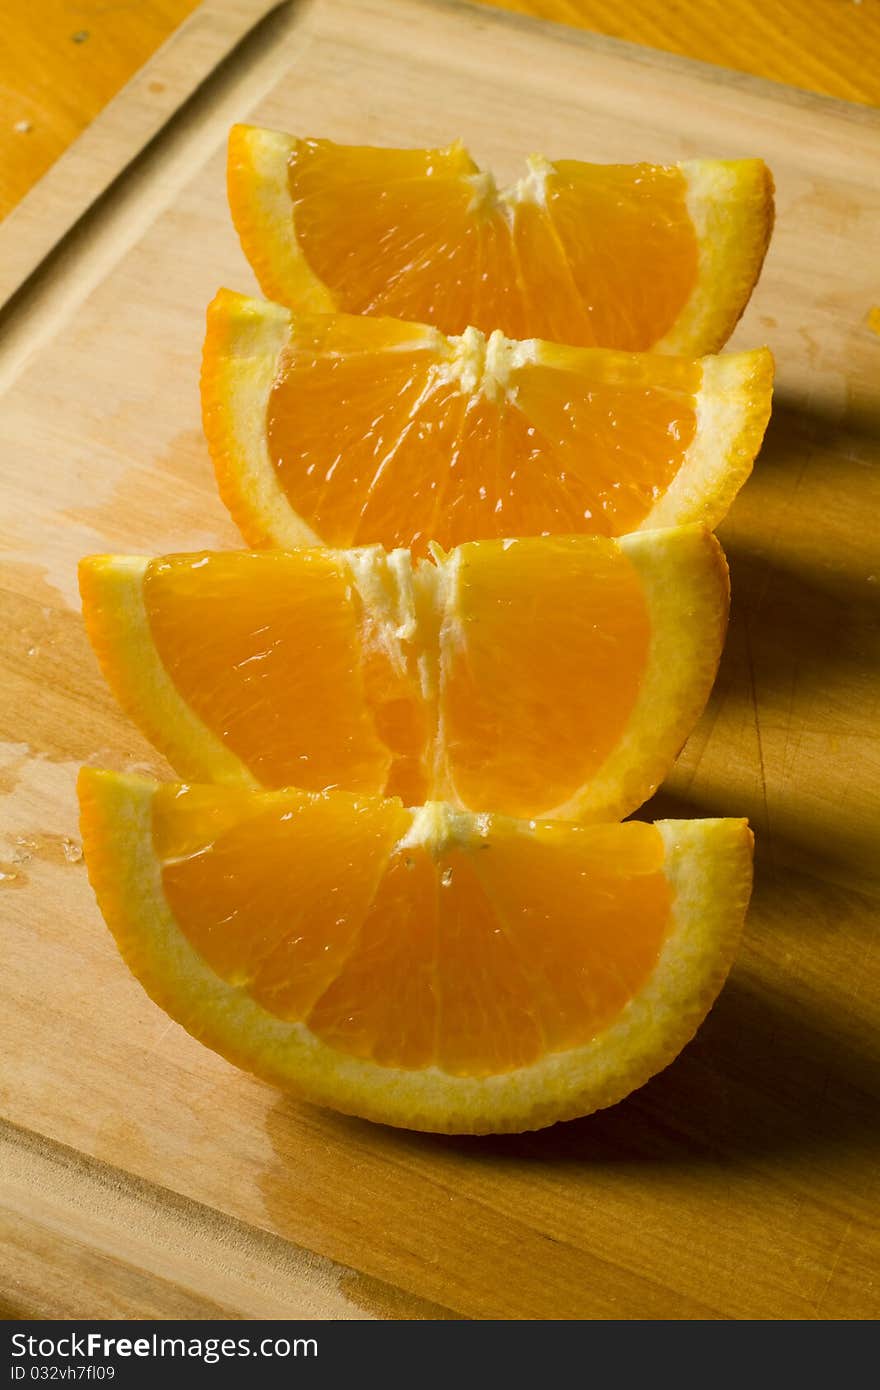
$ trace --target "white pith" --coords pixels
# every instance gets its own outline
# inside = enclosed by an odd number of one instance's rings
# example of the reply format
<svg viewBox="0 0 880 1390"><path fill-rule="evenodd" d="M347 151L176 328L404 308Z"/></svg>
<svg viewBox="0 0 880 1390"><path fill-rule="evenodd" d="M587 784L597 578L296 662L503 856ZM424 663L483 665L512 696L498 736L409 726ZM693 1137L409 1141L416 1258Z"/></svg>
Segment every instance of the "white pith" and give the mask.
<svg viewBox="0 0 880 1390"><path fill-rule="evenodd" d="M349 552L337 552L341 564L347 564L361 601L364 620L362 635L365 657L377 651L384 655L396 673L411 677L432 716L429 739L421 757L429 785L438 793L447 794L448 778L444 776L445 758L445 733L440 696L445 653L463 640L455 605L456 587L461 555L458 549L447 556L438 551L432 558L414 562L409 551L401 549L386 554L379 545Z"/></svg>
<svg viewBox="0 0 880 1390"><path fill-rule="evenodd" d="M500 212L508 223L512 221L517 204L532 203L542 207L546 206L546 179L553 171L553 164L543 156L534 154L526 158L527 173L505 188L499 189L491 171L483 170L465 176L473 191L467 212Z"/></svg>
<svg viewBox="0 0 880 1390"><path fill-rule="evenodd" d="M431 800L412 810L413 818L407 833L396 843L395 852L413 848L424 848L437 859L450 848L470 846L477 839L487 836L489 829L489 817L460 810L443 801Z"/></svg>
<svg viewBox="0 0 880 1390"><path fill-rule="evenodd" d="M512 340L496 329L488 337L475 327L470 326L460 335L447 338L453 353L439 368L439 379L457 383L460 390L466 394L474 395L481 393L489 400L497 403L502 399L515 400L515 391L510 384L511 373L538 360L538 345L536 340Z"/></svg>
<svg viewBox="0 0 880 1390"><path fill-rule="evenodd" d="M379 648L398 673L405 673L409 667L404 647L415 640L418 629L411 558L408 551L398 550L387 553L379 545L338 553L341 563L348 566L362 604L366 628L365 641L367 648Z"/></svg>

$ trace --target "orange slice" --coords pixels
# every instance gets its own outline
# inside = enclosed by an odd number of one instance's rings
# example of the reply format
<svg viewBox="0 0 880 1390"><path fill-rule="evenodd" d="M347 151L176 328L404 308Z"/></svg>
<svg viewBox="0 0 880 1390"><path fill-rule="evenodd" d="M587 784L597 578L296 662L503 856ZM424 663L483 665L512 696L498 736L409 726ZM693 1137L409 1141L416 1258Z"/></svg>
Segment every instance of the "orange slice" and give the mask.
<svg viewBox="0 0 880 1390"><path fill-rule="evenodd" d="M203 417L221 494L249 545L402 545L423 554L431 539L446 547L471 539L557 533L619 535L645 527L719 523L750 471L770 414L773 362L766 349L695 361L508 340L496 332L487 340L473 328L453 340L424 325L343 315L293 315L277 306L221 291L209 308L202 376Z"/></svg>
<svg viewBox="0 0 880 1390"><path fill-rule="evenodd" d="M433 324L447 334L461 334L470 324L487 334L496 328L512 338L536 337L570 344L700 355L722 347L742 313L761 269L774 221L771 174L760 160L695 160L676 165L599 165L530 157L524 178L500 193L491 174L479 170L461 143L433 151L348 147L237 124L229 139L228 192L232 215L244 249L267 296L296 309L387 315Z"/></svg>
<svg viewBox="0 0 880 1390"><path fill-rule="evenodd" d="M590 827L457 813L437 802L409 812L397 801L292 791L253 793L229 788L170 786L84 769L80 776L83 846L97 900L125 960L152 998L186 1029L233 1062L320 1104L389 1124L447 1132L518 1131L550 1124L615 1103L671 1061L695 1031L723 984L736 948L750 891L751 835L744 820L716 820Z"/></svg>
<svg viewBox="0 0 880 1390"><path fill-rule="evenodd" d="M723 645L729 584L723 554L713 535L696 527L623 538L570 537L472 543L415 563L408 552L311 550L185 555L155 559L97 556L80 564L83 609L92 644L120 701L185 779L270 788L291 785L400 795L409 805L440 798L465 809L568 818L615 819L635 809L662 780L706 702Z"/></svg>

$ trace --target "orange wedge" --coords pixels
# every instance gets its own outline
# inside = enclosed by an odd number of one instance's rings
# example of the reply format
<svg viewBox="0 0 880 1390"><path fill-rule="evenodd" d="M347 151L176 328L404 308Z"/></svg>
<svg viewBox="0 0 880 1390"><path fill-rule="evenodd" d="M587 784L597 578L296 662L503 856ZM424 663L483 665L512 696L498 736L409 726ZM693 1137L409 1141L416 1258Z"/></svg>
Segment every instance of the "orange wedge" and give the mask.
<svg viewBox="0 0 880 1390"><path fill-rule="evenodd" d="M622 817L644 801L664 777L708 698L723 643L728 599L727 565L715 536L697 527L623 538L572 537L472 543L415 563L408 552L311 550L185 555L155 559L97 555L81 562L80 577L87 630L107 678L122 703L183 778L255 788L299 787L400 795L409 805L439 798L468 810L600 820Z"/></svg>
<svg viewBox="0 0 880 1390"><path fill-rule="evenodd" d="M342 146L237 124L229 139L228 192L232 215L244 249L267 296L296 309L386 315L433 324L447 334L461 334L469 324L487 333L638 351L652 349L694 355L715 351L725 343L745 307L761 268L774 221L771 174L760 160L697 160L675 165L599 165L531 156L523 179L500 193L490 173L480 171L460 141L442 150L401 150Z"/></svg>
<svg viewBox="0 0 880 1390"><path fill-rule="evenodd" d="M537 1128L615 1103L670 1062L695 1031L723 984L737 945L751 886L751 837L745 821L717 820L589 827L457 813L436 802L411 812L398 801L293 791L253 793L225 787L171 786L84 769L80 777L83 841L91 882L123 957L151 997L192 1034L240 1066L320 1104L375 1120L422 1130L477 1133Z"/></svg>
<svg viewBox="0 0 880 1390"><path fill-rule="evenodd" d="M446 548L471 539L542 534L621 535L638 529L696 522L716 526L750 472L770 414L773 362L766 350L693 360L507 340L497 331L487 340L473 328L452 340L424 325L344 315L295 315L277 306L221 290L209 308L202 374L203 419L221 494L249 545L401 545L423 554L432 539Z"/></svg>

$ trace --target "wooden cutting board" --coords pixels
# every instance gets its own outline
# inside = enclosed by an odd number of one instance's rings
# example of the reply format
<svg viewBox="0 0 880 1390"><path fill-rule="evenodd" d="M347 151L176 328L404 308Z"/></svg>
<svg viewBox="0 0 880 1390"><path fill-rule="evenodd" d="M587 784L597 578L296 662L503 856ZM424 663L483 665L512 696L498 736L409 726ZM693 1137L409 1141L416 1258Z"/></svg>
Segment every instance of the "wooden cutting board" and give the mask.
<svg viewBox="0 0 880 1390"><path fill-rule="evenodd" d="M880 339L867 319L880 294L875 252L880 211L880 119L877 114L566 30L461 6L394 0L324 0L277 12L150 144L11 301L2 319L2 708L0 1065L6 1313L22 1315L740 1319L866 1319L878 1316L878 1033L880 461ZM219 285L254 290L224 207L224 133L235 118L351 141L420 145L463 137L476 157L509 178L529 150L602 161L763 154L778 178L778 227L765 272L734 343L771 345L780 365L774 417L755 473L722 530L734 583L732 628L713 700L651 813L750 815L758 841L756 890L741 957L713 1013L679 1061L628 1101L601 1115L535 1135L479 1140L410 1135L319 1112L240 1074L167 1021L123 968L95 907L80 857L73 786L79 764L169 773L109 698L83 635L74 580L77 557L100 549L151 553L237 543L217 497L199 425L197 376L204 306Z"/></svg>

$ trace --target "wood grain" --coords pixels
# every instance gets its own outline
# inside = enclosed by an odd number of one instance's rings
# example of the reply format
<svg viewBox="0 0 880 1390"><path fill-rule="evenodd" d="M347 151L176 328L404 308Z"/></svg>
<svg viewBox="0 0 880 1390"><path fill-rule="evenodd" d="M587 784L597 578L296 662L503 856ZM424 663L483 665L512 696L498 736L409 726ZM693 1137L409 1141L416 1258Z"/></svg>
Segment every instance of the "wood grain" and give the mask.
<svg viewBox="0 0 880 1390"><path fill-rule="evenodd" d="M562 29L531 25L478 9L388 0L322 0L306 12L285 12L271 43L186 109L19 296L3 322L2 570L0 896L6 950L0 1013L0 1111L8 1123L76 1154L84 1174L115 1170L133 1182L380 1282L398 1301L378 1316L418 1316L424 1307L476 1318L853 1319L878 1316L878 1099L880 1067L878 636L880 465L879 340L866 318L879 296L871 233L880 212L880 115ZM716 1009L678 1062L625 1103L591 1119L522 1138L458 1140L395 1132L310 1109L235 1071L167 1021L123 968L97 912L78 857L74 780L79 763L168 772L113 705L84 640L75 587L75 561L89 550L162 551L237 543L215 494L199 423L197 376L204 306L219 284L254 290L227 218L223 188L223 136L233 117L373 142L433 143L461 133L478 158L513 176L526 150L610 160L763 153L777 174L779 223L765 272L734 345L770 344L780 364L775 413L762 459L723 529L733 576L733 625L715 695L667 785L645 814L749 814L758 833L758 882L741 957ZM47 1256L51 1271L82 1255L96 1299L191 1313L213 1301L246 1317L262 1306L244 1273L232 1291L148 1264L140 1249L111 1248L85 1188L73 1202L47 1174L51 1218L14 1193L7 1205L41 1245L53 1220L61 1234ZM24 1263L20 1309L39 1306L39 1283ZM52 1307L64 1307L63 1282L46 1275ZM187 1238L197 1264L204 1236L196 1222Z"/></svg>
<svg viewBox="0 0 880 1390"><path fill-rule="evenodd" d="M198 0L124 0L109 6L105 0L41 0L36 24L32 0L5 0L0 51L0 99L7 117L0 131L0 218L7 214L196 7ZM866 56L880 50L880 5L868 0L726 0L695 0L671 6L660 0L630 0L624 6L612 0L484 0L500 8L577 27L737 69L840 98L880 105L880 68Z"/></svg>
<svg viewBox="0 0 880 1390"><path fill-rule="evenodd" d="M360 1320L391 1317L448 1318L448 1311L401 1296L396 1290L334 1264L274 1236L205 1208L24 1131L0 1125L0 1238L4 1254L0 1317L241 1319L252 1317Z"/></svg>
<svg viewBox="0 0 880 1390"><path fill-rule="evenodd" d="M4 115L0 138L0 217L4 216L64 151L195 7L199 0L126 0L109 6L104 0L41 0L6 0L3 6L0 49L0 102Z"/></svg>
<svg viewBox="0 0 880 1390"><path fill-rule="evenodd" d="M532 0L482 0L485 4L537 18L561 22L594 32L727 67L827 95L876 105L880 104L880 68L866 56L880 51L880 6L870 0L730 0L688 0L674 4L660 0Z"/></svg>
<svg viewBox="0 0 880 1390"><path fill-rule="evenodd" d="M49 253L181 107L275 6L278 0L206 0L130 80L121 97L96 113L91 123L0 224L0 303L1 307ZM20 195L23 168L10 172L16 197ZM30 172L43 172L42 156L38 154ZM74 90L91 89L91 76ZM113 12L118 23L127 10Z"/></svg>

